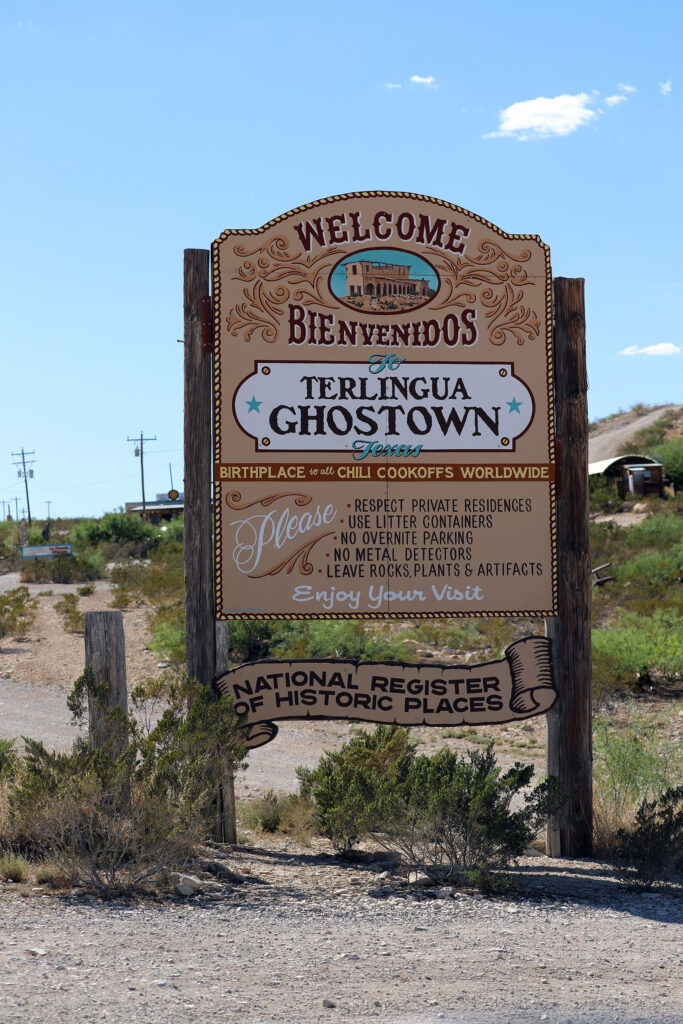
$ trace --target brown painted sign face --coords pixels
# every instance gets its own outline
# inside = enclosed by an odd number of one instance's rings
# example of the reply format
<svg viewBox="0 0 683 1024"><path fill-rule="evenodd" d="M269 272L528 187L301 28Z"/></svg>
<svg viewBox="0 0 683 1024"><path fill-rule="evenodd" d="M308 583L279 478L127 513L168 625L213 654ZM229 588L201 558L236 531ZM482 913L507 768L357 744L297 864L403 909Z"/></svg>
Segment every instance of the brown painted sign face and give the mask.
<svg viewBox="0 0 683 1024"><path fill-rule="evenodd" d="M370 192L334 197L291 211L259 229L225 231L212 250L215 319L215 476L217 613L220 618L386 618L556 615L550 289L549 249L535 235L508 235L483 219L446 202L406 193Z"/></svg>
<svg viewBox="0 0 683 1024"><path fill-rule="evenodd" d="M557 698L552 681L549 639L541 637L527 637L508 647L502 660L474 666L377 664L336 661L265 661L242 665L223 676L217 684L222 694L232 698L237 712L243 716L248 747L262 746L277 735L276 719L351 719L378 723L448 727L464 725L496 724L519 720L546 713Z"/></svg>

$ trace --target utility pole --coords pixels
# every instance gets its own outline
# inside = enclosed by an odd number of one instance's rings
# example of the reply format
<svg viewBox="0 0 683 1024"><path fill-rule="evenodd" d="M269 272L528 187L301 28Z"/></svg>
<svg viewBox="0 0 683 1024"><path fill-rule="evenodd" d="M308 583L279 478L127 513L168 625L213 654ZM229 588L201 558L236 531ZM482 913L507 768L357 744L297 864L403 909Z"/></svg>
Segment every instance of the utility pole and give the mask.
<svg viewBox="0 0 683 1024"><path fill-rule="evenodd" d="M47 516L48 522L50 519L50 507L52 503L52 500L48 500L44 503L46 503L48 507Z"/></svg>
<svg viewBox="0 0 683 1024"><path fill-rule="evenodd" d="M28 527L32 526L28 485L28 477L33 478L34 474L33 469L30 468L27 470L26 456L34 455L35 451L25 452L22 446L21 452L12 452L12 457L17 457L21 456L21 463L17 461L13 465L22 467L18 471L18 476L24 479L25 485L26 497L28 516ZM27 465L32 466L35 460L31 460Z"/></svg>
<svg viewBox="0 0 683 1024"><path fill-rule="evenodd" d="M145 441L156 441L156 436L149 438L144 438L142 430L139 437L128 437L127 441L136 443L135 456L140 458L141 466L141 484L142 494L143 518L146 518L146 504L144 478L144 445Z"/></svg>

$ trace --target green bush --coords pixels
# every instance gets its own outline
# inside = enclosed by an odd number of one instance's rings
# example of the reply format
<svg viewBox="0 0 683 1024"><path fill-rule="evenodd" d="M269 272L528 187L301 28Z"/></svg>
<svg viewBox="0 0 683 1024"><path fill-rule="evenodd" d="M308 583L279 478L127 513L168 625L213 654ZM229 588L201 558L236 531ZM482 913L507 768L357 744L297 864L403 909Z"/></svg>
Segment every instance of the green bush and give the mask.
<svg viewBox="0 0 683 1024"><path fill-rule="evenodd" d="M84 614L79 609L79 599L77 595L68 593L55 603L55 610L62 620L62 624L65 631L71 633L84 633Z"/></svg>
<svg viewBox="0 0 683 1024"><path fill-rule="evenodd" d="M103 579L106 575L106 567L104 559L98 551L93 551L76 555L61 555L54 558L39 558L22 562L21 575L22 582L31 582L42 583L46 582L61 583L83 582L98 579Z"/></svg>
<svg viewBox="0 0 683 1024"><path fill-rule="evenodd" d="M165 688L165 709L154 726L144 730L138 723L145 715L125 715L119 708L109 712L104 747L93 750L85 740L77 740L69 753L53 753L35 740L25 740L25 756L13 766L5 791L7 810L0 822L0 846L55 865L64 876L100 892L114 893L133 889L187 863L197 841L212 833L216 823L215 795L217 782L238 766L245 749L231 702L225 698L216 699L209 689L181 678ZM76 722L83 722L88 701L103 702L106 684L97 684L88 669L75 685L67 701ZM160 681L155 688L132 695L135 711L159 693Z"/></svg>
<svg viewBox="0 0 683 1024"><path fill-rule="evenodd" d="M608 856L612 853L618 831L632 825L639 801L656 799L679 780L683 771L683 751L667 735L660 720L648 718L631 705L628 709L628 721L624 724L617 724L605 713L596 716L593 749L594 815L595 850Z"/></svg>
<svg viewBox="0 0 683 1024"><path fill-rule="evenodd" d="M669 477L676 488L680 488L683 484L683 438L677 437L665 441L651 448L651 456L663 464L665 472Z"/></svg>
<svg viewBox="0 0 683 1024"><path fill-rule="evenodd" d="M617 509L621 505L621 500L615 486L611 485L603 474L594 474L589 477L589 500L591 512L611 512Z"/></svg>
<svg viewBox="0 0 683 1024"><path fill-rule="evenodd" d="M262 796L256 803L255 808L256 817L260 828L264 831L274 833L278 829L281 819L281 800L271 788L267 793Z"/></svg>
<svg viewBox="0 0 683 1024"><path fill-rule="evenodd" d="M385 634L359 620L296 622L282 624L278 639L274 635L271 649L273 657L286 658L337 658L355 661L386 661L401 662L414 661L414 655L408 652L400 636L390 633ZM387 629L385 624L380 628Z"/></svg>
<svg viewBox="0 0 683 1024"><path fill-rule="evenodd" d="M347 856L370 824L370 815L380 779L393 780L404 774L417 748L410 740L408 730L394 725L378 725L372 733L354 728L351 739L335 752L325 751L315 769L297 768L301 798L314 800L316 819L320 832L328 838L339 853Z"/></svg>
<svg viewBox="0 0 683 1024"><path fill-rule="evenodd" d="M650 617L629 613L617 615L614 627L595 628L592 633L593 697L600 700L616 690L633 691L642 690L656 682L665 682L674 678L683 671L683 632L679 615L670 612L656 611Z"/></svg>
<svg viewBox="0 0 683 1024"><path fill-rule="evenodd" d="M549 816L558 814L563 803L556 780L549 779L525 793L534 773L534 766L517 763L504 773L498 765L490 743L485 751L470 750L466 759L445 748L432 757L423 755L412 760L403 778L381 780L373 810L374 827L389 848L399 854L408 866L426 873L437 882L472 882L486 889L496 886L495 873L507 869L525 850ZM522 804L516 811L510 808L514 797L522 797Z"/></svg>
<svg viewBox="0 0 683 1024"><path fill-rule="evenodd" d="M82 520L73 527L70 536L70 541L76 548L94 547L102 543L127 542L144 546L155 547L159 540L159 528L145 522L138 516L121 512L106 513L100 520Z"/></svg>
<svg viewBox="0 0 683 1024"><path fill-rule="evenodd" d="M615 855L622 879L633 888L648 889L656 882L670 882L679 880L683 874L683 786L667 789L662 795L649 801L645 799L638 809L633 826L618 832Z"/></svg>
<svg viewBox="0 0 683 1024"><path fill-rule="evenodd" d="M279 623L272 623L266 620L238 620L230 623L229 637L230 657L234 663L242 663L255 661L270 656L274 638L279 637L282 631Z"/></svg>
<svg viewBox="0 0 683 1024"><path fill-rule="evenodd" d="M6 739L0 739L0 783L13 775L16 769L18 761L18 754L16 749L14 740Z"/></svg>
<svg viewBox="0 0 683 1024"><path fill-rule="evenodd" d="M6 636L23 637L35 618L35 611L36 601L30 598L28 587L22 586L0 594L0 640Z"/></svg>
<svg viewBox="0 0 683 1024"><path fill-rule="evenodd" d="M186 637L185 610L176 606L162 606L154 611L150 617L150 624L152 635L150 646L159 656L174 666L179 666L186 661Z"/></svg>
<svg viewBox="0 0 683 1024"><path fill-rule="evenodd" d="M26 881L29 875L29 866L25 858L10 852L0 855L0 879L5 881L18 882Z"/></svg>

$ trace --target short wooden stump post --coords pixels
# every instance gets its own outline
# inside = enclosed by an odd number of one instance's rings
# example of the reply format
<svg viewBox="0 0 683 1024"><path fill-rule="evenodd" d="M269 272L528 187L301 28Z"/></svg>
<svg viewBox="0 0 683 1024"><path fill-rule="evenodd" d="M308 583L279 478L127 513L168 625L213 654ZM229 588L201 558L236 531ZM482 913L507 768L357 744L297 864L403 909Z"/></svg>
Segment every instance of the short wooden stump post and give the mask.
<svg viewBox="0 0 683 1024"><path fill-rule="evenodd" d="M127 686L125 656L125 643L122 612L113 611L85 612L85 663L91 666L96 684L107 683L108 687L106 699L102 704L89 695L89 742L96 750L110 744L112 756L117 756L124 749L126 741L126 730L115 726L106 715L109 710L119 707L127 714Z"/></svg>

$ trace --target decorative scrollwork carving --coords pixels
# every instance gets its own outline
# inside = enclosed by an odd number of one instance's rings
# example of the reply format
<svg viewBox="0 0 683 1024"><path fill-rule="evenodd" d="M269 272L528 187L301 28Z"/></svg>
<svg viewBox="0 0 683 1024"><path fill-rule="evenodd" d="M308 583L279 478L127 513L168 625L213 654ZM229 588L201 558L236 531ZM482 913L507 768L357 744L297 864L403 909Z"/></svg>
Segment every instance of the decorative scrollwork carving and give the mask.
<svg viewBox="0 0 683 1024"><path fill-rule="evenodd" d="M283 492L272 494L260 499L241 504L242 498L241 492L237 491L230 491L226 496L226 504L231 508L237 510L242 510L250 508L258 504L264 507L268 507L276 501L285 497L294 497L296 506L304 506L310 504L312 500L312 496L303 494L296 492Z"/></svg>
<svg viewBox="0 0 683 1024"><path fill-rule="evenodd" d="M316 255L290 252L288 240L278 235L263 245L250 249L241 244L234 245L234 254L242 261L233 279L245 283L243 291L244 300L231 308L226 317L228 331L233 337L241 333L247 342L256 333L260 333L263 340L270 343L277 341L279 322L289 299L307 306L312 304L330 309L336 308L335 303L330 301L326 286L331 266L350 250L336 246L333 253L326 252Z"/></svg>
<svg viewBox="0 0 683 1024"><path fill-rule="evenodd" d="M538 317L529 304L524 304L525 290L535 285L523 265L531 259L531 251L526 249L517 254L510 253L495 241L484 239L478 245L478 255L449 257L444 255L443 251L434 247L428 249L440 274L442 285L437 302L431 306L434 310L452 306L462 308L474 302L478 292L487 311L489 339L493 345L501 345L512 335L520 346L527 340L538 336L540 329Z"/></svg>
<svg viewBox="0 0 683 1024"><path fill-rule="evenodd" d="M290 575L298 565L300 575L309 575L314 571L314 566L308 559L313 548L320 540L332 535L334 531L328 531L306 542L294 552L269 569L258 572L253 572L248 574L250 578L260 578L277 575L283 570Z"/></svg>

